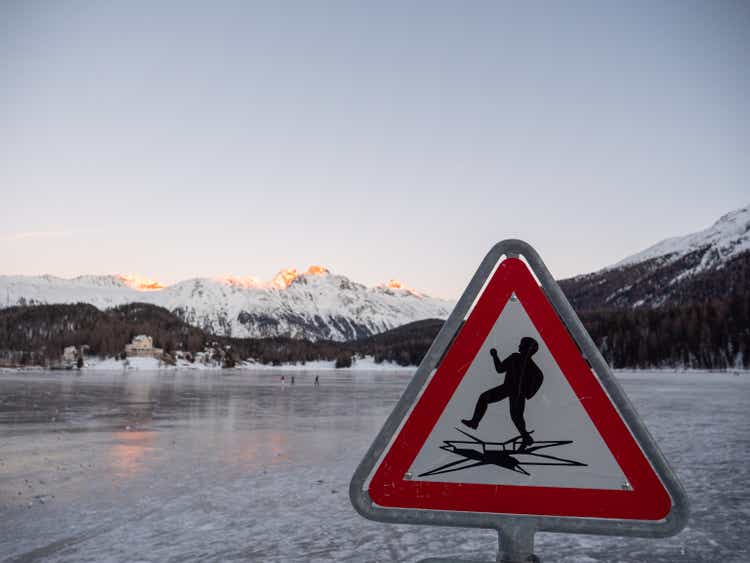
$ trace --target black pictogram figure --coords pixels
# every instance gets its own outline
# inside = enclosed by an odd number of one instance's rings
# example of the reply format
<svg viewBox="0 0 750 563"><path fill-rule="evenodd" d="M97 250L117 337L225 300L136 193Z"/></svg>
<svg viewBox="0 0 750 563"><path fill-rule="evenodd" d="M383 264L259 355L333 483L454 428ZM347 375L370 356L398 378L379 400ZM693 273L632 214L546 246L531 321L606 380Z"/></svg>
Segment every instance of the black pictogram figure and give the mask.
<svg viewBox="0 0 750 563"><path fill-rule="evenodd" d="M510 416L520 434L522 448L527 448L535 442L526 428L526 423L524 418L525 402L536 394L543 381L543 374L532 358L539 348L538 342L530 337L523 337L519 344L518 352L510 355L501 361L495 348L489 350L497 373L507 373L503 384L483 392L478 398L473 415L471 419L462 419L462 423L472 429L477 429L489 405L507 398L509 400Z"/></svg>
<svg viewBox="0 0 750 563"><path fill-rule="evenodd" d="M529 476L530 474L523 466L575 466L580 467L588 465L574 460L536 452L544 449L571 444L572 440L544 441L536 441L532 446L524 445L523 437L519 435L504 442L486 442L462 430L455 428L459 432L471 440L445 440L439 449L458 455L461 459L448 463L419 475L419 478L453 472L485 465L493 465Z"/></svg>

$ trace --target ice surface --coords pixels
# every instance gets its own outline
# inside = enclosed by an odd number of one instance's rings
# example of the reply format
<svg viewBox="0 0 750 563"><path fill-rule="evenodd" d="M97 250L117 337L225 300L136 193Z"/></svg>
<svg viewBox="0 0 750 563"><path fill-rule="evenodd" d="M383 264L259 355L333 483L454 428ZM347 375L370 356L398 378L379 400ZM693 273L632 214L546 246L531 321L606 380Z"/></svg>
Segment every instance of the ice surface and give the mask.
<svg viewBox="0 0 750 563"><path fill-rule="evenodd" d="M113 561L416 561L423 557L455 555L471 559L493 560L497 539L491 531L380 524L362 519L350 505L347 492L350 476L410 378L410 372L237 370L216 372L170 370L155 372L58 372L0 373L0 561L104 562ZM693 507L688 528L673 538L653 540L553 534L537 534L536 551L545 561L605 561L640 562L703 561L744 562L750 560L746 537L750 508L750 376L683 372L626 372L618 377L685 485ZM314 375L320 376L321 386L313 386Z"/></svg>

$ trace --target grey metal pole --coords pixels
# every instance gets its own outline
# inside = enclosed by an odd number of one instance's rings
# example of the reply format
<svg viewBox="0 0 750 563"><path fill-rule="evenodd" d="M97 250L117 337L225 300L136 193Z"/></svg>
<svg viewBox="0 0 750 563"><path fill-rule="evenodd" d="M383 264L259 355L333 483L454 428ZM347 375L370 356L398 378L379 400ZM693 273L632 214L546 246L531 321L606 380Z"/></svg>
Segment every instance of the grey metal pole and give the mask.
<svg viewBox="0 0 750 563"><path fill-rule="evenodd" d="M497 558L497 563L540 563L540 559L533 553L535 526L530 522L519 523L519 524L498 529L499 552Z"/></svg>

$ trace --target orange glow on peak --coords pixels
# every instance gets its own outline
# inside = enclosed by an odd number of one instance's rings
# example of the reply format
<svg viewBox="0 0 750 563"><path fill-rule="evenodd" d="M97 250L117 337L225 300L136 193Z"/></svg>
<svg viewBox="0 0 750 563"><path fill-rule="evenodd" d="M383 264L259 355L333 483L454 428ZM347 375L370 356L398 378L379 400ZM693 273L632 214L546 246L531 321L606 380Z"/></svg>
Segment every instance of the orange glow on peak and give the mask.
<svg viewBox="0 0 750 563"><path fill-rule="evenodd" d="M407 286L400 281L395 279L391 279L386 283L382 285L388 289L405 291L417 296L422 296L419 292L414 289Z"/></svg>
<svg viewBox="0 0 750 563"><path fill-rule="evenodd" d="M272 281L272 285L277 288L282 289L286 289L293 281L297 279L298 275L298 271L294 268L288 268L280 271Z"/></svg>
<svg viewBox="0 0 750 563"><path fill-rule="evenodd" d="M154 280L133 274L119 274L117 277L126 285L132 289L140 291L156 291L164 289L164 285Z"/></svg>
<svg viewBox="0 0 750 563"><path fill-rule="evenodd" d="M312 265L304 272L300 272L295 268L290 268L282 269L273 279L270 283L270 286L279 289L286 289L301 275L319 276L326 275L330 273L328 269L322 266L316 265Z"/></svg>
<svg viewBox="0 0 750 563"><path fill-rule="evenodd" d="M319 265L311 265L305 273L308 275L315 275L317 276L329 274L331 272L326 268Z"/></svg>

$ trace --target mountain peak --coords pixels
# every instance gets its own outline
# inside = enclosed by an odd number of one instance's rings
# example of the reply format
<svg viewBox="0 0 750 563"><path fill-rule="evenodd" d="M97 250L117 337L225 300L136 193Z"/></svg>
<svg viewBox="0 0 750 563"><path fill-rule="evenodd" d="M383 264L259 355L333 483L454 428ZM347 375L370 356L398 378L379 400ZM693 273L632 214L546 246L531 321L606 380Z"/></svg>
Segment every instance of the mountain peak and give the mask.
<svg viewBox="0 0 750 563"><path fill-rule="evenodd" d="M422 297L423 295L418 291L414 289L409 287L402 282L396 279L390 279L388 282L380 284L378 288L387 292L401 292L406 294L410 294L417 297Z"/></svg>
<svg viewBox="0 0 750 563"><path fill-rule="evenodd" d="M139 291L156 291L164 289L166 286L155 280L139 276L135 274L119 274L115 276L126 286Z"/></svg>
<svg viewBox="0 0 750 563"><path fill-rule="evenodd" d="M716 229L725 228L731 228L734 226L744 224L746 226L750 218L750 204L738 209L730 212L724 215L717 220L712 227Z"/></svg>
<svg viewBox="0 0 750 563"><path fill-rule="evenodd" d="M286 268L279 271L277 275L272 279L271 285L279 289L284 289L288 288L295 279L299 276L298 272L296 268Z"/></svg>
<svg viewBox="0 0 750 563"><path fill-rule="evenodd" d="M305 273L306 275L319 276L330 274L330 270L322 266L318 265L311 265Z"/></svg>
<svg viewBox="0 0 750 563"><path fill-rule="evenodd" d="M300 272L295 268L290 268L282 269L273 279L270 285L278 289L286 289L301 276L325 276L330 274L330 271L325 267L318 265L312 265L304 272Z"/></svg>

